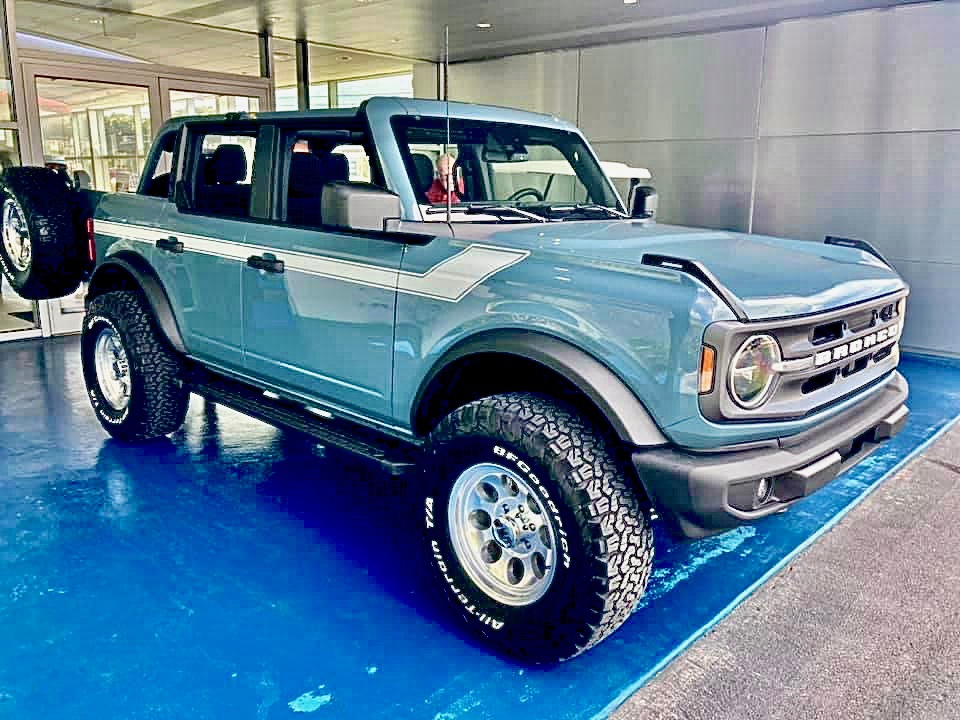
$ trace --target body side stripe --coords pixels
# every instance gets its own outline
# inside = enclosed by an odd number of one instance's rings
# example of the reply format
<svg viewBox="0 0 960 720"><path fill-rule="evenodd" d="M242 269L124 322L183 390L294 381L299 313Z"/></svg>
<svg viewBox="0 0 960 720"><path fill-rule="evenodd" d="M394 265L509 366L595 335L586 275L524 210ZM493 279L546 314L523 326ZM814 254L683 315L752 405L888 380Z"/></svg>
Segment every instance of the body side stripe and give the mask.
<svg viewBox="0 0 960 720"><path fill-rule="evenodd" d="M529 251L472 243L458 253L443 260L424 272L417 273L297 251L285 250L177 232L176 236L187 251L245 262L251 255L269 253L285 263L285 268L293 271L450 302L457 302L493 275L520 262L530 255ZM101 234L149 243L170 237L169 232L126 223L96 220L95 231Z"/></svg>

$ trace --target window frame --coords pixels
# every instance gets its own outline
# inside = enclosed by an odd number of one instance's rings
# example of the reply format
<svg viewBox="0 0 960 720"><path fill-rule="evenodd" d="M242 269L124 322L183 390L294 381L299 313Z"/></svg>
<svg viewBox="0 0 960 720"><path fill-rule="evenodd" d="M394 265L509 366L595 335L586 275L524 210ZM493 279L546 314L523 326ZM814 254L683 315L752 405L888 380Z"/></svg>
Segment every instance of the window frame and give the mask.
<svg viewBox="0 0 960 720"><path fill-rule="evenodd" d="M218 119L189 121L182 125L174 162L177 169L173 189L173 199L181 213L207 217L241 221L262 220L269 219L269 213L264 214L264 196L269 200L270 193L268 181L271 175L274 154L265 124L251 119L244 118L239 120L228 120ZM255 142L251 171L250 198L247 215L241 216L220 214L196 208L196 199L201 182L197 172L202 154L203 138L210 135L236 136L241 135L253 137ZM260 149L262 140L268 146L266 152Z"/></svg>
<svg viewBox="0 0 960 720"><path fill-rule="evenodd" d="M482 120L459 116L450 116L449 122L490 126L512 126L528 128L547 133L567 133L577 138L592 163L592 170L585 179L576 175L578 181L587 189L590 199L599 196L608 196L613 208L625 212L623 205L616 188L604 172L599 159L589 142L581 133L567 129L508 121ZM445 117L434 115L418 115L398 114L391 117L390 124L394 139L404 164L411 187L415 187L414 180L416 173L411 146L418 144L409 140L408 129L417 127L418 122L422 128L433 124L441 125L449 121ZM490 194L493 190L493 182L487 171L480 167L484 189ZM577 167L560 145L551 145L563 155L573 168ZM450 142L451 146L460 150L460 142ZM418 204L423 204L419 194L414 192ZM508 202L494 199L480 202ZM601 202L596 199L590 202Z"/></svg>
<svg viewBox="0 0 960 720"><path fill-rule="evenodd" d="M136 194L146 197L165 198L169 201L173 199L173 190L175 179L177 175L180 145L182 135L181 128L170 128L160 132L155 138L145 163L137 189ZM160 141L171 135L174 135L174 144L172 152L169 188L166 196L150 195L147 191L155 176L155 170L165 150L163 148L166 143Z"/></svg>
<svg viewBox="0 0 960 720"><path fill-rule="evenodd" d="M275 175L274 194L276 198L273 211L273 222L281 226L318 231L345 232L342 228L328 227L324 225L314 226L298 225L288 222L287 213L289 178L293 148L298 138L308 135L333 140L343 139L334 148L340 145L356 145L363 148L370 163L371 184L390 192L395 192L386 187L374 140L366 122L355 116L352 120L346 121L342 118L304 118L276 125L278 135L274 166L277 171Z"/></svg>

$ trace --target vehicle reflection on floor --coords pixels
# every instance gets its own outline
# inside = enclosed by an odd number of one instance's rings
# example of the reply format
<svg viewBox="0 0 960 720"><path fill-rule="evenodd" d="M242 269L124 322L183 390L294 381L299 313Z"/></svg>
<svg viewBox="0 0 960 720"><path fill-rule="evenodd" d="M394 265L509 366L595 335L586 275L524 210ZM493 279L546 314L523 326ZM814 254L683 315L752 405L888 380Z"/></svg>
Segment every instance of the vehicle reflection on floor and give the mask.
<svg viewBox="0 0 960 720"><path fill-rule="evenodd" d="M459 633L425 578L416 540L419 516L413 479L402 482L377 474L365 462L323 450L302 436L281 431L194 398L185 427L170 439L132 446L107 439L90 410L81 382L76 337L0 345L0 675L0 717L93 719L137 717L206 719L302 717L304 711L330 718L501 718L507 716L586 718L595 716L723 612L732 601L876 483L907 454L960 412L960 368L946 363L908 358L903 367L911 382L912 421L905 432L857 468L782 516L696 544L674 544L660 533L655 576L643 606L617 634L584 657L554 668L526 669L491 656Z"/></svg>

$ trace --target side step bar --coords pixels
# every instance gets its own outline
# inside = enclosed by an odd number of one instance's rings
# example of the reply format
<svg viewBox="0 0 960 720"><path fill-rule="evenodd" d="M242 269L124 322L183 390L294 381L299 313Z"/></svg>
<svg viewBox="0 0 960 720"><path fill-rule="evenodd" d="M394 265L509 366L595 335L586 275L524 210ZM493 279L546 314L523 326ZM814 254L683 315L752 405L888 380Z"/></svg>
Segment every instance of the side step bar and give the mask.
<svg viewBox="0 0 960 720"><path fill-rule="evenodd" d="M238 412L273 425L302 432L327 447L332 447L364 457L378 463L384 471L393 476L403 475L414 469L419 451L416 445L381 434L352 422L337 418L328 419L314 414L298 404L282 399L276 399L265 396L263 391L240 382L204 370L198 369L188 377L186 384L189 390L212 402L226 406Z"/></svg>

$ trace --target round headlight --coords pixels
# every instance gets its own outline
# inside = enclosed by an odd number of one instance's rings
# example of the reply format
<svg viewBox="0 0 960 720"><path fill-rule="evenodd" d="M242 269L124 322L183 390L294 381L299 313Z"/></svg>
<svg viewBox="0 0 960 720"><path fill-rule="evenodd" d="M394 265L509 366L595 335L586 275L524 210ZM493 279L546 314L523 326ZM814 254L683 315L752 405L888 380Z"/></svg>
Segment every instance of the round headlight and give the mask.
<svg viewBox="0 0 960 720"><path fill-rule="evenodd" d="M767 400L777 376L773 366L781 360L781 353L777 341L769 335L755 335L747 339L740 347L732 360L729 383L731 393L735 401L744 408L749 409L757 407Z"/></svg>

